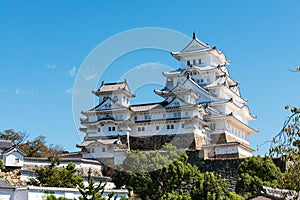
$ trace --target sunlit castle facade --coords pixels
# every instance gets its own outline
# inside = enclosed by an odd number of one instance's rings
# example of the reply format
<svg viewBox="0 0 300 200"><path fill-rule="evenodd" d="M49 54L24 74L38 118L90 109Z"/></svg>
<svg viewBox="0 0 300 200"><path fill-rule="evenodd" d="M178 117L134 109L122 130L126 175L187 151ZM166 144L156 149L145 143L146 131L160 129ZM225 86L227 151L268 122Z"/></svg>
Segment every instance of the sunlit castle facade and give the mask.
<svg viewBox="0 0 300 200"><path fill-rule="evenodd" d="M102 83L99 89L93 92L99 99L99 105L81 113L86 116L80 120L84 127L80 129L86 134L83 142L77 146L82 149L83 156L101 159L114 159L114 163L122 163L122 154L129 149L149 150L158 149L165 143L171 143L180 149L200 151L205 158L241 158L251 156L253 151L249 144L249 135L258 132L248 125L248 121L256 119L251 114L247 105L247 101L240 96L239 83L231 78L227 69L228 61L224 53L208 45L197 39L194 32L192 41L180 52L172 52L171 55L180 62L180 66L177 70L162 73L166 78L166 84L163 89L153 91L158 95L162 97L163 101L154 103L130 105L130 99L136 96L131 93L126 81L113 83Z"/></svg>

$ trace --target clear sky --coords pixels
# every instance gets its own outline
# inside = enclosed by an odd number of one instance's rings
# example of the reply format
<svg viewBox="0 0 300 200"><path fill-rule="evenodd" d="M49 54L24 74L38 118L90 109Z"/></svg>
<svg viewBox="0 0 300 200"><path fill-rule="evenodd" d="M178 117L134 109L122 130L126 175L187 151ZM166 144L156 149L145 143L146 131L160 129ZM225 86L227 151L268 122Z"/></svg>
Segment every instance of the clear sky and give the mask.
<svg viewBox="0 0 300 200"><path fill-rule="evenodd" d="M300 92L299 93L300 74L288 71L300 65L300 1L253 0L249 1L234 0L230 1L91 1L21 1L1 0L0 5L0 109L1 113L0 130L11 129L18 131L25 131L33 138L41 134L45 135L49 144L60 144L70 151L76 151L75 144L80 142L73 119L72 110L72 88L78 71L85 58L99 43L120 32L136 28L149 27L158 27L172 29L190 36L195 30L199 39L225 52L231 63L229 70L233 78L240 82L242 96L248 100L252 114L257 115L257 120L249 124L259 130L259 134L251 136L251 145L255 150L257 145L269 140L279 131L288 112L284 110L284 104L299 106ZM155 62L178 68L179 64L166 52L145 50L123 56L113 64L119 67L132 66L150 62ZM137 96L135 103L157 100L151 88L145 87L136 92ZM115 77L113 73L107 73L104 81L116 81L119 77ZM268 145L260 147L256 154L265 154Z"/></svg>

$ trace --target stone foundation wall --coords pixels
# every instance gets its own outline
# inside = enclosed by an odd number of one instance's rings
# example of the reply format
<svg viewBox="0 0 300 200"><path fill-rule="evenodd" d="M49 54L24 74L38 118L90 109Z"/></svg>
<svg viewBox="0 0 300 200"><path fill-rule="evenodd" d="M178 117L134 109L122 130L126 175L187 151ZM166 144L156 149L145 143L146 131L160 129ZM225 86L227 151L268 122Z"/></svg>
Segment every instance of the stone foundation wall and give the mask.
<svg viewBox="0 0 300 200"><path fill-rule="evenodd" d="M202 155L201 151L187 151L189 161L192 165L196 165L200 171L201 172L213 172L216 174L220 175L226 179L228 183L230 190L233 191L235 190L235 186L238 179L239 178L238 173L238 167L240 164L246 158L228 159L230 158L218 159L212 159L204 160L199 157ZM274 158L273 161L277 167L279 167L282 172L286 171L286 167L287 163L283 161L279 158Z"/></svg>
<svg viewBox="0 0 300 200"><path fill-rule="evenodd" d="M22 182L21 179L21 169L19 168L7 168L5 169L0 171L0 176L4 178L8 181L8 183L14 186L19 186L26 185L26 183Z"/></svg>
<svg viewBox="0 0 300 200"><path fill-rule="evenodd" d="M204 173L205 172L213 172L216 174L220 175L226 179L228 183L230 190L233 191L235 190L236 181L238 180L238 168L239 164L245 159L229 159L209 160L204 160L199 158L199 155L201 155L201 151L188 151L187 153L189 158L189 162L193 165L196 165L200 171L200 172Z"/></svg>
<svg viewBox="0 0 300 200"><path fill-rule="evenodd" d="M161 149L164 144L169 143L170 143L175 146L179 149L181 148L185 148L194 149L195 147L195 141L194 134L175 134L171 135L159 135L143 137L130 137L130 148L133 150L139 150L143 151L150 150L156 150Z"/></svg>

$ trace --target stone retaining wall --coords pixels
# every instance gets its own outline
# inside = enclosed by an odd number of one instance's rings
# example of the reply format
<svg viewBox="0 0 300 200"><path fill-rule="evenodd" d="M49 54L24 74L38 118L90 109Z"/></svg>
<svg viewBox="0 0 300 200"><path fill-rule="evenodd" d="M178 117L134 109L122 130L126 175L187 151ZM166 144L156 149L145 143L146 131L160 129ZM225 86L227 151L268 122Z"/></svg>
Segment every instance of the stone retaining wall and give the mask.
<svg viewBox="0 0 300 200"><path fill-rule="evenodd" d="M233 191L235 190L236 183L239 177L238 174L238 167L241 162L243 162L244 158L230 159L209 159L205 160L201 158L202 153L200 152L202 151L187 151L189 162L193 165L199 166L198 167L201 172L213 172L216 174L220 175L226 179L228 183L230 190ZM282 172L286 170L286 162L283 162L280 158L276 158L272 160L274 161L274 163L279 167Z"/></svg>

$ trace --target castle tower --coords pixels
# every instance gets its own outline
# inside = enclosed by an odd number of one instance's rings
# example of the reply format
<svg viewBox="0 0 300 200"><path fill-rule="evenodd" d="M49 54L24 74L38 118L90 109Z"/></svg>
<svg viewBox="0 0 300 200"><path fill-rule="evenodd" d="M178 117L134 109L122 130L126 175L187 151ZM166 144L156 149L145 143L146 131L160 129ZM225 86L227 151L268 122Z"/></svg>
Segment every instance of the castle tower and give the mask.
<svg viewBox="0 0 300 200"><path fill-rule="evenodd" d="M131 119L130 108L130 99L136 96L130 92L130 91L126 81L122 82L108 83L102 83L98 90L92 91L99 99L99 104L95 107L87 111L81 111L85 118L81 118L81 124L86 127L80 129L86 134L83 142L76 146L82 149L83 157L90 158L98 158L103 161L108 162L107 160L114 158L116 154L120 149L127 150L130 148L129 143L129 133L131 129L129 125ZM111 163L114 161L108 161Z"/></svg>
<svg viewBox="0 0 300 200"><path fill-rule="evenodd" d="M172 52L171 55L175 58L180 61L181 65L179 70L164 73L167 79L167 83L164 89L165 94L178 84L183 84L187 74L191 80L190 88L200 97L196 103L200 105L207 104L207 113L204 117L205 121L210 125L210 144L204 144L201 148L207 150L210 157L246 157L251 156L253 151L249 145L249 135L258 132L248 125L248 121L256 119L256 117L252 116L247 105L247 100L243 99L240 94L239 83L232 79L226 66L231 63L226 58L225 54L215 47L211 47L197 39L194 32L192 41L183 49L179 52Z"/></svg>
<svg viewBox="0 0 300 200"><path fill-rule="evenodd" d="M211 47L198 39L194 33L191 42L179 52L172 52L171 55L180 62L180 67L173 71L162 73L166 78L166 83L163 89L153 91L164 99L160 102L131 105L129 99L135 96L130 91L126 81L114 83L102 83L99 89L93 92L99 99L99 105L87 111L81 111L85 118L81 119L81 123L84 127L80 129L87 134L82 144L77 145L84 152L85 157L104 158L114 158L116 163L121 163L120 149L157 150L165 143L171 143L181 149L189 150L204 151L206 157L215 158L239 158L251 156L253 151L250 147L249 140L249 135L258 132L248 125L249 120L253 120L257 118L251 114L246 101L240 94L239 83L230 76L227 67L230 63L226 58L225 54L215 47Z"/></svg>

